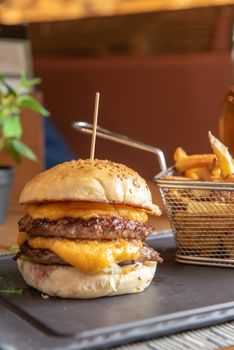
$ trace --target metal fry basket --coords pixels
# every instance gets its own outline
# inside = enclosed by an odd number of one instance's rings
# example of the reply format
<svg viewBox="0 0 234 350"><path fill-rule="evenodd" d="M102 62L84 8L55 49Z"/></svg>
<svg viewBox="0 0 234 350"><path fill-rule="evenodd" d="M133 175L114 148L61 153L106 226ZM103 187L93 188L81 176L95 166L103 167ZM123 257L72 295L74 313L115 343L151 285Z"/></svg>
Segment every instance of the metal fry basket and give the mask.
<svg viewBox="0 0 234 350"><path fill-rule="evenodd" d="M159 149L131 139L126 136L111 132L98 126L97 131L97 136L113 141L154 153L157 157L162 171L154 177L155 184L159 189L165 206L177 247L175 259L180 263L227 267L234 267L234 183L195 181L173 177L174 171L173 167L168 169L167 168L163 152ZM82 121L72 123L72 125L75 129L90 134L92 133L92 125Z"/></svg>
<svg viewBox="0 0 234 350"><path fill-rule="evenodd" d="M177 246L176 257L176 261L184 263L193 264L234 267L234 184L230 183L226 183L180 180L172 180L173 168L167 171L160 173L154 179L159 189L165 205Z"/></svg>

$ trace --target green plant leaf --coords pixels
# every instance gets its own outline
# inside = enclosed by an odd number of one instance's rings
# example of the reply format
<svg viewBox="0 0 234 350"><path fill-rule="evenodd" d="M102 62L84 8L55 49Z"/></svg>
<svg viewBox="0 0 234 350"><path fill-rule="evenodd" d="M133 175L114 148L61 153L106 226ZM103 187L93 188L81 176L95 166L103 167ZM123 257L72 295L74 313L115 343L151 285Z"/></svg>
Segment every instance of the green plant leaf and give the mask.
<svg viewBox="0 0 234 350"><path fill-rule="evenodd" d="M17 288L10 288L4 289L0 289L0 294L13 295L19 295L23 293L24 289L22 288L15 287Z"/></svg>
<svg viewBox="0 0 234 350"><path fill-rule="evenodd" d="M12 115L15 115L20 116L21 111L20 108L14 105L12 106L11 107L11 111Z"/></svg>
<svg viewBox="0 0 234 350"><path fill-rule="evenodd" d="M49 116L49 112L29 94L31 93L33 87L41 82L41 80L37 78L29 79L23 74L17 87L15 88L9 85L3 73L0 70L0 150L5 149L18 164L21 160L22 155L32 160L37 160L36 156L29 147L20 141L22 135L21 114L21 108L24 107L32 110L44 116Z"/></svg>
<svg viewBox="0 0 234 350"><path fill-rule="evenodd" d="M30 160L36 161L37 159L36 155L34 153L29 147L19 140L17 139L13 139L11 142L12 145L15 151L27 158L32 159Z"/></svg>
<svg viewBox="0 0 234 350"><path fill-rule="evenodd" d="M3 119L3 123L2 132L4 137L7 138L20 138L22 135L22 128L19 116L17 115L15 116L10 116L7 118Z"/></svg>
<svg viewBox="0 0 234 350"><path fill-rule="evenodd" d="M11 113L10 109L7 105L7 107L5 106L1 108L0 109L0 119L3 119L8 118L8 117Z"/></svg>
<svg viewBox="0 0 234 350"><path fill-rule="evenodd" d="M16 104L21 107L25 107L30 109L38 113L44 115L42 116L48 117L50 113L32 97L28 95L21 95L16 98Z"/></svg>
<svg viewBox="0 0 234 350"><path fill-rule="evenodd" d="M14 147L12 143L13 140L9 140L5 146L5 148L12 158L16 163L20 163L21 159L21 157L19 153Z"/></svg>
<svg viewBox="0 0 234 350"><path fill-rule="evenodd" d="M31 79L30 78L29 83L32 87L33 86L40 84L42 80L40 79L42 78L38 78L36 77Z"/></svg>
<svg viewBox="0 0 234 350"><path fill-rule="evenodd" d="M14 88L9 85L10 84L5 83L5 85L8 91L8 95L9 94L16 96L17 94Z"/></svg>
<svg viewBox="0 0 234 350"><path fill-rule="evenodd" d="M35 78L29 79L26 77L27 76L23 74L21 75L20 86L29 90L34 86L39 84L41 83L41 79L39 78Z"/></svg>
<svg viewBox="0 0 234 350"><path fill-rule="evenodd" d="M5 77L3 73L1 71L0 74L0 82L4 82L5 81Z"/></svg>
<svg viewBox="0 0 234 350"><path fill-rule="evenodd" d="M0 88L4 90L2 91L5 92L6 90L7 94L17 95L16 94L16 92L14 88L9 85L6 81L5 75L1 72L0 73L0 84L1 82Z"/></svg>

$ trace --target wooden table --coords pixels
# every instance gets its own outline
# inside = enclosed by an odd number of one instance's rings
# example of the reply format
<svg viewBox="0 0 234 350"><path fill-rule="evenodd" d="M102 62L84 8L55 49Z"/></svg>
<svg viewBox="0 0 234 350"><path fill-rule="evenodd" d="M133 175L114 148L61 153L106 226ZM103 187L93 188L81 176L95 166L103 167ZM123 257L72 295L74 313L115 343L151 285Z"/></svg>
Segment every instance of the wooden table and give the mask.
<svg viewBox="0 0 234 350"><path fill-rule="evenodd" d="M9 253L9 249L16 241L17 236L18 232L18 227L17 223L19 219L23 216L23 212L19 210L10 210L7 220L4 224L0 224L0 254ZM153 225L155 227L156 231L161 231L169 229L170 227L167 217L163 214L160 218L150 218L149 223Z"/></svg>

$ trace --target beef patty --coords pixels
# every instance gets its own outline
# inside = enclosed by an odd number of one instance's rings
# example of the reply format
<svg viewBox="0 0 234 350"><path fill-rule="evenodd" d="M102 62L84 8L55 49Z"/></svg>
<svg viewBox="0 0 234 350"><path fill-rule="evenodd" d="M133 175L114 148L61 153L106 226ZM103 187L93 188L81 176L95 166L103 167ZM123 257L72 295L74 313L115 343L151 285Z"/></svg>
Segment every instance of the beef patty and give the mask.
<svg viewBox="0 0 234 350"><path fill-rule="evenodd" d="M19 231L28 233L34 236L61 237L72 239L79 239L98 240L102 239L107 240L113 240L121 238L126 239L131 239L144 240L154 230L152 226L140 222L125 220L124 218L116 217L94 217L88 220L77 218L72 218L68 217L57 220L39 219L34 219L28 215L19 220Z"/></svg>
<svg viewBox="0 0 234 350"><path fill-rule="evenodd" d="M28 242L25 242L20 248L20 252L15 256L15 260L21 256L25 256L25 258L34 263L42 264L47 265L70 265L64 261L54 253L49 250L45 249L37 249L31 248L28 244ZM141 250L141 255L139 259L137 261L141 262L148 261L152 261L163 262L163 260L159 255L159 253L152 248L145 244L144 244ZM130 261L124 261L119 264L120 266L132 264L136 261L128 260Z"/></svg>

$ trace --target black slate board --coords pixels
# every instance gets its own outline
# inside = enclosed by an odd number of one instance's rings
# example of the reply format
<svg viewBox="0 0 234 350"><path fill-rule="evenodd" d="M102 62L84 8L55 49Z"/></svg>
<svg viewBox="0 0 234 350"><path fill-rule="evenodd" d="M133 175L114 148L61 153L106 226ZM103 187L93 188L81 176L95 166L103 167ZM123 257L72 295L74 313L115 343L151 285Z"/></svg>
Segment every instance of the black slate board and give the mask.
<svg viewBox="0 0 234 350"><path fill-rule="evenodd" d="M24 290L21 295L9 295L5 293L0 293L0 349L26 349L101 349L105 347L122 344L135 340L170 334L174 332L222 322L234 319L234 299L233 294L234 286L233 269L191 266L179 264L174 261L175 248L172 236L160 238L152 238L149 243L159 250L165 261L163 265L159 266L152 284L144 293L91 300L64 300L55 298L43 299L39 292L25 285L17 270L16 264L11 257L0 257L0 291L23 286Z"/></svg>

